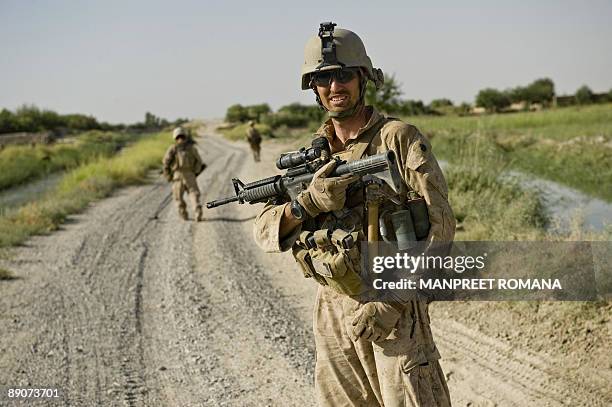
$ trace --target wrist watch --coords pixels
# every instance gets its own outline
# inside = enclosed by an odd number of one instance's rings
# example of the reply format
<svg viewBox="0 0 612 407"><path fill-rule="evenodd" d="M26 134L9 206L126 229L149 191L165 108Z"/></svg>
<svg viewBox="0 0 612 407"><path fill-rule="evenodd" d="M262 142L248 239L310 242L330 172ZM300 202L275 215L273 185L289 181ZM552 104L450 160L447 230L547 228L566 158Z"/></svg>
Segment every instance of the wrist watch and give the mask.
<svg viewBox="0 0 612 407"><path fill-rule="evenodd" d="M291 204L291 212L293 216L297 219L302 221L305 220L308 215L307 211L304 208L298 201L297 199L294 199Z"/></svg>

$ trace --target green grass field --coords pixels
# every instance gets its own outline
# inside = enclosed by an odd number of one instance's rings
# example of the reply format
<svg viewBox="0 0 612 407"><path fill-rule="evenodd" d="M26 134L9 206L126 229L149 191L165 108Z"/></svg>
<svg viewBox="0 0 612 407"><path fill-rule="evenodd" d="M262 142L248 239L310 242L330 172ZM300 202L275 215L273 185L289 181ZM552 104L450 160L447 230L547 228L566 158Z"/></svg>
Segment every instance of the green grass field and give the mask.
<svg viewBox="0 0 612 407"><path fill-rule="evenodd" d="M420 116L406 118L406 121L415 125L426 135L431 138L437 156L452 163L461 162L461 152L467 149L474 149L497 153L498 165L520 170L547 179L561 183L608 201L612 201L612 104L546 110L541 112L488 115L477 117L444 116L440 117Z"/></svg>
<svg viewBox="0 0 612 407"><path fill-rule="evenodd" d="M109 195L115 188L144 182L146 174L150 169L160 166L162 156L169 145L170 136L166 132L142 137L141 139L112 157L100 157L88 163L83 164L66 173L57 187L46 196L41 199L23 206L13 213L7 213L0 217L0 248L20 244L32 235L47 233L56 229L65 220L68 215L82 211L90 202Z"/></svg>
<svg viewBox="0 0 612 407"><path fill-rule="evenodd" d="M9 146L0 151L0 190L12 187L34 179L43 177L53 172L63 170L69 170L96 159L113 155L119 148L128 142L136 139L137 137L122 133L91 131L77 136L73 141L66 143L58 143L50 145L22 146Z"/></svg>

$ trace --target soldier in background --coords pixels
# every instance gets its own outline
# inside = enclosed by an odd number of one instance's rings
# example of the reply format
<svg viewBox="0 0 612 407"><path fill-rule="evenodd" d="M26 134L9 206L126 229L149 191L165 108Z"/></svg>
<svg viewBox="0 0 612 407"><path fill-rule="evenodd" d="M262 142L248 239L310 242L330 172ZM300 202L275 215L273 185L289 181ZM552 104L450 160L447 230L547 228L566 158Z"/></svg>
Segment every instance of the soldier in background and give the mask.
<svg viewBox="0 0 612 407"><path fill-rule="evenodd" d="M262 138L258 130L254 127L255 123L253 120L251 120L248 127L246 132L246 136L251 148L255 162L260 162L260 146Z"/></svg>
<svg viewBox="0 0 612 407"><path fill-rule="evenodd" d="M203 218L202 208L200 200L200 192L196 178L206 167L199 154L195 142L182 127L176 127L173 132L173 136L175 144L169 147L163 159L163 171L164 175L168 181L173 183L172 188L173 196L178 205L179 215L184 220L188 220L188 216L186 208L186 204L183 198L184 193L188 192L192 202L196 220L200 222Z"/></svg>
<svg viewBox="0 0 612 407"><path fill-rule="evenodd" d="M362 241L364 235L377 241L378 217L368 220L370 213L377 213L379 203L368 200L368 191L344 177L329 177L336 163L332 160L316 172L310 184L294 201L281 204L269 202L256 220L254 231L257 244L267 252L291 251L306 277L314 278L319 284L314 313L314 333L316 348L315 387L319 406L450 407L450 398L445 378L438 361L440 357L431 332L427 302L418 298L398 299L392 302L378 300L367 295L372 289L363 281L356 263L329 253L344 252L344 248L328 234L343 236L350 233ZM451 242L454 236L455 220L449 204L446 181L432 152L430 143L414 126L384 116L371 106L365 106L364 98L367 81L372 81L378 89L384 82L382 70L373 67L362 41L354 32L343 29L334 29L332 23L323 23L318 36L313 36L306 45L302 74L302 89L313 91L320 106L328 112L329 120L316 132L315 137L327 137L333 154L349 161L392 150L397 157L403 185L398 196L404 203L413 193L425 201L430 228L423 240L430 248L438 242ZM380 211L403 209L390 201L382 201ZM316 245L312 246L305 237L313 234ZM349 252L349 259L354 258L351 250L360 250L357 243Z"/></svg>

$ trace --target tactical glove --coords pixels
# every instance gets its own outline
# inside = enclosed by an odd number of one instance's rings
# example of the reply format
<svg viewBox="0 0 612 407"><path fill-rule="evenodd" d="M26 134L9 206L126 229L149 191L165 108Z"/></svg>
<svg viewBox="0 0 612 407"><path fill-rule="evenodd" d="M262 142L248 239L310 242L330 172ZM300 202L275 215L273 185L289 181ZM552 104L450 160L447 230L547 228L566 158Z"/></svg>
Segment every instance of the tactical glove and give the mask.
<svg viewBox="0 0 612 407"><path fill-rule="evenodd" d="M355 342L359 337L373 342L386 339L396 325L401 315L400 311L390 304L382 302L371 302L363 304L358 310L352 322L353 328L351 337Z"/></svg>
<svg viewBox="0 0 612 407"><path fill-rule="evenodd" d="M333 160L323 166L315 173L311 182L307 189L302 192L296 199L311 217L315 217L320 213L338 210L344 207L346 199L346 190L349 184L357 180L358 176L345 175L338 177L327 177L334 169L337 161Z"/></svg>

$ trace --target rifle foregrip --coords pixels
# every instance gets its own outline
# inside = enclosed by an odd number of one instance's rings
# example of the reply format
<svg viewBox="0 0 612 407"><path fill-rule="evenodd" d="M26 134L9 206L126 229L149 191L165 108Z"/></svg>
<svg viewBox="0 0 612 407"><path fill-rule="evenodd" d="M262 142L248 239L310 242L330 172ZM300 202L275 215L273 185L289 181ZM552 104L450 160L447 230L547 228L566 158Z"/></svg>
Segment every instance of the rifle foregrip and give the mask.
<svg viewBox="0 0 612 407"><path fill-rule="evenodd" d="M277 191L277 187L276 183L269 183L253 188L245 189L241 194L244 201L251 203L266 201L278 195L281 191Z"/></svg>

